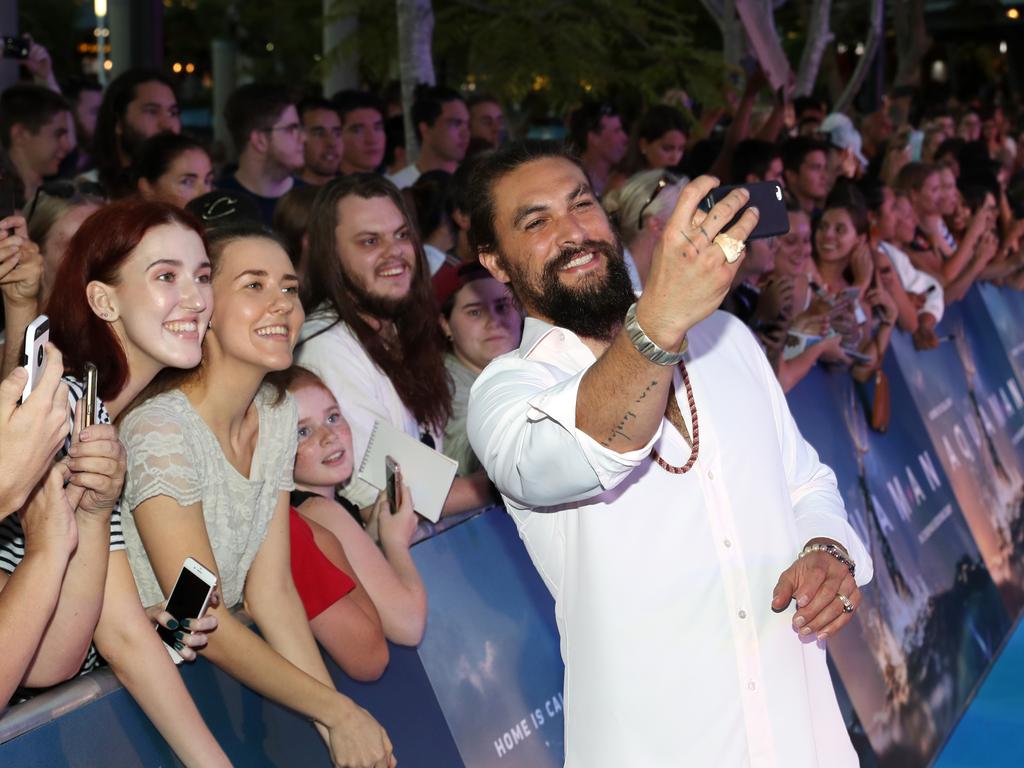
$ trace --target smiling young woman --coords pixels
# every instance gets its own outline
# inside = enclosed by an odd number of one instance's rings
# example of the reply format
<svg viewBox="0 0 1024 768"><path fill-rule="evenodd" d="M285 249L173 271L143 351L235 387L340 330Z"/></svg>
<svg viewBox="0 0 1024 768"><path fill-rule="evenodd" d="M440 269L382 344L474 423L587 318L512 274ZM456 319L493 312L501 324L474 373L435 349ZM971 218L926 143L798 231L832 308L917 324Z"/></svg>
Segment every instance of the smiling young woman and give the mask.
<svg viewBox="0 0 1024 768"><path fill-rule="evenodd" d="M53 289L45 310L51 320L51 339L62 352L66 372L80 374L86 361L94 363L99 371L100 404L93 432L117 445L110 424L163 367L193 368L200 362L202 338L211 309L210 266L200 225L193 217L170 205L127 199L94 212L76 232L53 281ZM125 551L121 514L115 498L110 500L107 558L89 557L94 563L90 573L68 573L64 582L78 591L97 578L102 597L94 638L96 648L185 765L225 765L229 763L207 728L143 610ZM72 401L82 396L82 384L67 376ZM71 446L71 463L81 456L81 441ZM192 629L211 629L216 623L206 619ZM163 593L154 595L146 605L161 603ZM79 541L79 553L87 555L84 539ZM197 639L184 633L181 639L191 644ZM125 470L119 466L117 489Z"/></svg>
<svg viewBox="0 0 1024 768"><path fill-rule="evenodd" d="M224 601L213 611L220 625L203 652L207 658L252 689L316 722L336 764L390 763L391 746L384 731L369 714L336 691L318 650L291 575L289 549L289 496L296 445L297 414L294 400L263 383L267 373L288 369L304 317L293 267L282 243L264 228L224 228L210 235L214 308L199 370L177 381L178 386L149 398L125 417L121 435L129 454L124 500L131 513L125 519L125 535L133 570L144 600L153 601L169 591L185 557L192 556L218 574ZM263 636L257 635L229 611L242 601Z"/></svg>

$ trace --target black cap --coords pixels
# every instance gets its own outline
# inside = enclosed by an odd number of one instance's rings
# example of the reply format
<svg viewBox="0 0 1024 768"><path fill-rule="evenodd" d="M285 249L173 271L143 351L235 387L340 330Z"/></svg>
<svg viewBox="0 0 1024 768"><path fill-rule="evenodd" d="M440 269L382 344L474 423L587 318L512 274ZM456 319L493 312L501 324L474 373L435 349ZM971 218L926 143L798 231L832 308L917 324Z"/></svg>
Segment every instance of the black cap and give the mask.
<svg viewBox="0 0 1024 768"><path fill-rule="evenodd" d="M259 205L251 195L242 191L223 191L215 190L192 200L186 206L186 210L199 217L208 230L230 225L249 224L263 224L263 218Z"/></svg>

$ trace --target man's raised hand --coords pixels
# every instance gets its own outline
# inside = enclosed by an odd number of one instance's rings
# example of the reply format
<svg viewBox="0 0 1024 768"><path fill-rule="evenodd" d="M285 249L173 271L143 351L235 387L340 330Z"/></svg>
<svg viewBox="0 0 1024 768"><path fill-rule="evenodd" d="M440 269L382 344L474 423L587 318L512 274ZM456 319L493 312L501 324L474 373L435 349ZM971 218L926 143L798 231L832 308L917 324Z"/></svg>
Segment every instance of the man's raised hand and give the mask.
<svg viewBox="0 0 1024 768"><path fill-rule="evenodd" d="M749 199L749 193L741 188L731 191L707 213L698 209L699 203L720 183L714 177L700 176L684 188L653 255L651 268L644 292L637 305L637 319L644 331L663 349L678 350L687 331L719 307L727 294L742 260L727 263L725 251L713 240L721 233L743 244L758 222L758 210L748 208L734 225L723 232L724 228Z"/></svg>

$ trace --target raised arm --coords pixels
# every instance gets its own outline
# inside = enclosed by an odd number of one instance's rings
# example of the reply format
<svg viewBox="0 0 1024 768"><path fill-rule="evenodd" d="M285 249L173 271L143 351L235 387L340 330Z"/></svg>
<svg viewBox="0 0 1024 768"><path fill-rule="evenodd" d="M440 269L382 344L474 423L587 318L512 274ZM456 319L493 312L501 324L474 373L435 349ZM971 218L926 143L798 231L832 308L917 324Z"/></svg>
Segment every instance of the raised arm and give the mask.
<svg viewBox="0 0 1024 768"><path fill-rule="evenodd" d="M425 628L427 609L426 591L409 551L409 543L416 524L409 494L405 493L398 514L392 515L383 494L376 501L373 514L377 516L381 541L380 549L349 514L337 504L327 499L317 498L308 500L300 509L301 514L318 523L333 534L340 543L356 575L375 605L388 640L402 645L415 646L420 642Z"/></svg>
<svg viewBox="0 0 1024 768"><path fill-rule="evenodd" d="M660 429L675 366L656 364L639 352L623 329L606 349L591 347L599 359L582 372L560 380L548 366L540 364L527 369L507 359L496 359L478 379L471 394L468 429L473 447L496 485L508 499L534 507L554 505L587 498L618 483L644 458ZM744 189L733 190L705 216L696 206L718 182L706 175L686 186L654 252L647 286L637 305L637 324L660 349L675 353L681 348L687 331L721 305L740 263L729 264L714 238L749 197ZM757 211L750 208L727 234L739 241L745 240L757 221ZM510 280L494 253L482 253L481 258L499 280Z"/></svg>
<svg viewBox="0 0 1024 768"><path fill-rule="evenodd" d="M661 349L675 352L681 348L688 330L716 310L726 295L741 261L729 265L721 248L712 241L749 197L745 189L733 190L705 216L697 205L718 184L716 179L704 175L685 187L652 257L651 269L644 292L637 304L637 318L639 325ZM604 447L620 452L635 450L647 444L655 434L664 416L674 366L656 365L638 351L623 328L580 381L576 405L576 426ZM756 209L749 209L727 234L734 239L744 242L758 220Z"/></svg>
<svg viewBox="0 0 1024 768"><path fill-rule="evenodd" d="M78 536L78 544L68 563L58 602L28 673L26 684L35 687L51 685L73 676L85 658L101 613L111 537L111 516L122 489L125 467L125 454L114 427L108 424L96 424L79 433L77 429L66 461L70 474L65 496L75 508Z"/></svg>

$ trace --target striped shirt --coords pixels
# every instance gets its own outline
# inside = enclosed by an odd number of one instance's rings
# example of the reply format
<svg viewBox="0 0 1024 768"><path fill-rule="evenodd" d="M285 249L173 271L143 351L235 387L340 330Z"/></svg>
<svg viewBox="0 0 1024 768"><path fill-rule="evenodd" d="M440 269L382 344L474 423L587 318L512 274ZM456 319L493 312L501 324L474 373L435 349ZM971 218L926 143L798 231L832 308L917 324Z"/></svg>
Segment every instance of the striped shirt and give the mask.
<svg viewBox="0 0 1024 768"><path fill-rule="evenodd" d="M13 513L0 522L0 568L8 574L12 574L25 555L24 536L19 515ZM110 551L125 549L121 520L120 501L118 501L112 511L110 521ZM73 413L77 404L84 396L84 386L72 377L63 377L68 387L70 407ZM100 660L94 645L91 645L79 674L87 672L99 666ZM97 423L111 424L110 417L103 403L98 401ZM57 455L56 460L61 460L66 456L71 444L70 434L66 439L64 446Z"/></svg>

